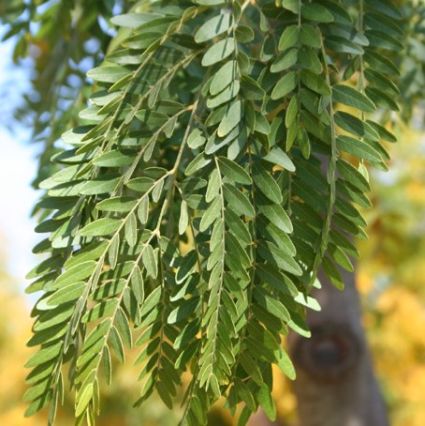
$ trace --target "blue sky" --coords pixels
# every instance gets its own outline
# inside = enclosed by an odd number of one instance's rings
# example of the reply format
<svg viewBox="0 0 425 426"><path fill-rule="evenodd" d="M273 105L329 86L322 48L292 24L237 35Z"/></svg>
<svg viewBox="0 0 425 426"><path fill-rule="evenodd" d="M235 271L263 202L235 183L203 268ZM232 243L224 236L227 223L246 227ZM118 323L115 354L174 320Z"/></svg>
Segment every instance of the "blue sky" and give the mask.
<svg viewBox="0 0 425 426"><path fill-rule="evenodd" d="M0 141L0 192L1 196L0 211L0 248L2 260L6 261L6 268L19 284L20 289L24 289L25 283L24 277L30 268L35 265L36 259L31 251L33 246L38 239L37 235L33 232L34 222L30 217L30 211L37 197L36 191L32 189L30 184L36 172L36 152L37 146L30 144L29 129L26 129L17 122L10 121L13 109L19 100L19 91L25 84L28 77L25 71L16 69L10 62L12 44L8 42L1 42L0 47ZM10 96L11 92L16 94L16 99Z"/></svg>

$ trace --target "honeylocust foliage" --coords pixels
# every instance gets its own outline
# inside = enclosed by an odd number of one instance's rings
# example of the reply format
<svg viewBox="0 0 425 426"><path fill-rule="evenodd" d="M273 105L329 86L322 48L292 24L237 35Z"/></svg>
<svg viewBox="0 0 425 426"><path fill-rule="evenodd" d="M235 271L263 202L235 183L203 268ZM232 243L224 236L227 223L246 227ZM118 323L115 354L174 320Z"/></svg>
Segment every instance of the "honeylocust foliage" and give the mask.
<svg viewBox="0 0 425 426"><path fill-rule="evenodd" d="M94 84L89 106L79 113L80 126L63 133L63 148L51 158L58 170L39 185L46 193L36 207L42 220L36 230L48 235L34 250L45 258L28 276L34 280L27 291L43 292L33 311L35 321L30 346L40 346L28 362L28 415L50 406L49 425L54 423L56 408L64 396L64 374L68 375L75 397L75 413L78 424L93 424L101 403L98 390L113 379L112 359L124 362L127 349L136 348L141 393L135 401L138 406L156 392L170 409L176 403L185 406L182 424L205 425L208 408L221 396L242 426L260 405L272 420L277 414L271 395L273 363L292 379L296 373L281 343L289 329L309 337L305 321L306 308L321 309L309 295L320 266L338 288L344 286L338 269L352 270L351 258L357 256L352 237L364 237L365 222L358 209L369 206L366 163L384 169L388 155L382 143L396 140L381 120L397 107L397 64L401 34L399 9L389 1L201 0L193 1L143 1L135 4L124 14L111 18L117 32L102 63L87 74Z"/></svg>

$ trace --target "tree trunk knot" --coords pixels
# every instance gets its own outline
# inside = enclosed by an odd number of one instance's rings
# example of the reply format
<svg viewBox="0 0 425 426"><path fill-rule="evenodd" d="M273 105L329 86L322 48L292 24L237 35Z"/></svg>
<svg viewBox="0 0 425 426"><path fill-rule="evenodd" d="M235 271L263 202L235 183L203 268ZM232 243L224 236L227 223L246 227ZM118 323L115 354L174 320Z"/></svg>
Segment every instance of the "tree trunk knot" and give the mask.
<svg viewBox="0 0 425 426"><path fill-rule="evenodd" d="M297 367L302 369L316 381L324 383L333 383L338 382L346 377L358 364L364 349L360 339L349 324L344 324L326 323L311 328L312 335L311 339L297 338L293 351L294 361Z"/></svg>

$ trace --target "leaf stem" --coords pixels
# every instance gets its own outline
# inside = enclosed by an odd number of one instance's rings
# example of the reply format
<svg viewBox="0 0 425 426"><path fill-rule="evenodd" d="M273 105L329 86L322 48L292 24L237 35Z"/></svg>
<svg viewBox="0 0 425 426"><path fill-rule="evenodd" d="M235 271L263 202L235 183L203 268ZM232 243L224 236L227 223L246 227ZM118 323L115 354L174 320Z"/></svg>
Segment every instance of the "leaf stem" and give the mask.
<svg viewBox="0 0 425 426"><path fill-rule="evenodd" d="M332 219L334 212L336 197L336 182L337 178L336 171L336 166L338 158L338 151L336 141L336 127L334 119L332 88L330 76L326 58L326 53L322 34L321 39L321 48L324 64L324 71L327 84L331 92L329 105L330 123L330 133L331 151L329 161L327 168L327 179L329 186L329 196L328 205L320 238L319 246L314 259L312 270L312 274L308 289L310 289L317 277L318 271L325 255L328 244L331 229Z"/></svg>

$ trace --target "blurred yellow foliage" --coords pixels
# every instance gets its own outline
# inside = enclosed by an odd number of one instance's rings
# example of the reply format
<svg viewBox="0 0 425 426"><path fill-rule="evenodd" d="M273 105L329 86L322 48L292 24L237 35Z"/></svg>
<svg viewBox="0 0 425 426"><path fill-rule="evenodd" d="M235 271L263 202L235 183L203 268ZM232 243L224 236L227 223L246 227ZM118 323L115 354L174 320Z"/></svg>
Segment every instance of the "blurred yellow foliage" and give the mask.
<svg viewBox="0 0 425 426"><path fill-rule="evenodd" d="M25 390L24 380L26 372L22 367L26 361L30 352L26 349L25 344L29 337L30 327L30 321L27 309L22 298L17 289L12 288L10 280L5 273L0 273L0 306L2 307L0 311L0 424L4 425L19 426L44 426L46 422L42 417L36 416L30 419L25 419L23 416L26 406L22 400L22 396Z"/></svg>
<svg viewBox="0 0 425 426"><path fill-rule="evenodd" d="M376 368L386 400L389 406L392 424L396 426L425 426L425 244L425 134L406 128L401 130L400 143L391 149L394 160L391 170L388 174L378 174L373 182L373 195L374 209L369 220L369 240L360 243L361 259L358 276L359 289L363 297L366 329L374 357Z"/></svg>

